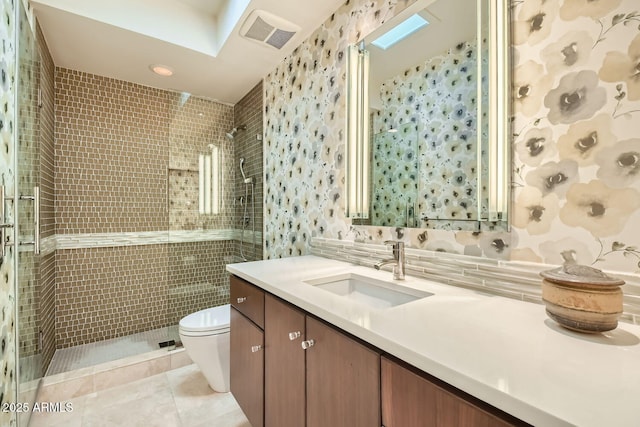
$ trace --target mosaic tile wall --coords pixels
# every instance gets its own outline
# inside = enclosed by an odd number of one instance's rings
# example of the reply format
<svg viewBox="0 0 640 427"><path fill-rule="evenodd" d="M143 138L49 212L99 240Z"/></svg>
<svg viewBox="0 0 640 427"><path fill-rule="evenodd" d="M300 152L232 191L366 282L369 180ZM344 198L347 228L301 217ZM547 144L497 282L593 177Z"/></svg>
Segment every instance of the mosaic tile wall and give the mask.
<svg viewBox="0 0 640 427"><path fill-rule="evenodd" d="M114 233L168 230L167 185L169 123L172 97L168 92L67 69L55 68L55 206L57 235L85 233ZM56 348L62 348L161 327L167 323L167 247L162 244L136 247L88 248L56 251L56 307L55 322Z"/></svg>
<svg viewBox="0 0 640 427"><path fill-rule="evenodd" d="M243 182L239 169L240 157L245 159L244 168L246 176L255 178L253 201L250 191L246 210L248 219L245 225L244 241L240 239L236 240L236 248L235 255L241 256L240 245L242 245L242 254L249 260L262 259L262 244L263 216L264 184L263 173L264 169L263 154L263 84L260 82L234 106L234 122L236 126L245 125L247 129L238 133L234 139L234 161L233 168L235 176L233 199L235 216L233 225L235 229L241 230L245 205L244 199L246 186ZM256 244L254 248L252 237L249 231L254 228L260 237L256 237ZM255 203L255 219L252 213L252 207L251 203ZM255 220L255 226L250 222Z"/></svg>
<svg viewBox="0 0 640 427"><path fill-rule="evenodd" d="M234 253L234 243L230 241L212 241L208 242L194 242L169 245L169 255L168 280L169 286L168 325L177 325L181 318L191 313L207 308L229 303L229 284L225 268L226 264L225 259Z"/></svg>
<svg viewBox="0 0 640 427"><path fill-rule="evenodd" d="M46 240L55 236L55 166L54 161L55 155L54 132L54 95L55 67L42 32L38 25L37 32L37 41L40 57L40 86L41 93L39 114L39 173L40 199L40 222L41 238ZM46 372L56 348L55 335L55 253L42 248L39 267L39 275L37 279L39 308L37 316L42 337L42 346L40 350L42 359L42 372Z"/></svg>
<svg viewBox="0 0 640 427"><path fill-rule="evenodd" d="M120 336L177 323L182 316L206 307L229 302L224 263L233 258L238 225L237 206L233 189L237 187L239 171L236 159L236 145L248 146L245 156L254 163L245 167L248 173L261 174L260 164L261 140L250 145L239 137L232 141L225 136L236 124L235 120L245 120L249 127L244 134L261 134L262 92L259 85L236 107L173 92L168 92L71 70L57 68L56 73L56 208L58 229L55 237L57 281L56 326L57 348ZM218 145L223 157L223 194L220 214L199 215L199 155L211 152L210 144ZM138 249L148 255L135 257L147 267L136 275L128 259ZM102 297L91 302L91 310L79 289L101 289ZM113 273L96 275L103 267ZM151 289L154 297L149 299L146 289ZM129 316L132 309L138 317Z"/></svg>
<svg viewBox="0 0 640 427"><path fill-rule="evenodd" d="M171 120L169 124L169 224L171 230L224 229L231 228L233 221L232 197L230 192L223 189L220 214L199 214L199 194L198 190L199 180L199 155L211 154L210 145L217 145L223 158L222 182L223 188L233 182L234 172L232 163L233 155L233 142L224 136L233 128L234 107L186 95L175 94L170 111Z"/></svg>
<svg viewBox="0 0 640 427"><path fill-rule="evenodd" d="M25 10L21 9L19 15L18 50L17 123L17 185L20 198L17 203L18 212L17 231L19 242L34 242L34 201L21 198L25 196L34 196L34 186L38 185L39 165L39 111L37 102L40 66L35 33L32 29ZM40 368L32 357L38 353L38 338L39 332L37 318L38 301L37 280L39 259L34 254L34 245L26 245L18 250L18 317L19 379L20 383L27 382L39 376Z"/></svg>
<svg viewBox="0 0 640 427"><path fill-rule="evenodd" d="M131 334L137 332L168 326L167 300L168 286L168 271L167 267L168 245L146 245L142 246L64 250L56 252L56 342L58 348L62 348Z"/></svg>
<svg viewBox="0 0 640 427"><path fill-rule="evenodd" d="M8 189L12 189L14 185L15 166L13 160L15 145L15 104L14 100L16 88L16 3L11 0L0 0L2 5L2 18L0 22L0 48L2 55L0 61L0 142L1 146L0 155L1 185ZM16 297L14 282L15 273L14 268L14 253L13 248L9 248L0 263L0 343L0 402L3 406L6 402L15 402L17 397L16 372L15 301ZM15 414L8 412L0 412L0 425L7 426L15 422ZM12 212L12 205L8 203L6 207L8 212ZM11 214L3 220L12 221Z"/></svg>
<svg viewBox="0 0 640 427"><path fill-rule="evenodd" d="M173 93L63 68L56 68L55 86L56 196L56 233L61 234L167 230L167 178L169 127Z"/></svg>
<svg viewBox="0 0 640 427"><path fill-rule="evenodd" d="M633 70L639 42L637 4L632 0L591 1L583 0L528 0L512 2L513 62L513 209L511 232L478 233L380 227L354 226L344 217L342 153L344 149L344 61L340 55L348 43L356 41L357 28L376 26L389 8L389 2L349 1L265 78L266 192L265 257L281 257L308 253L309 236L378 242L390 237L405 239L412 247L496 258L557 264L567 257L611 271L640 272L640 173L640 162L637 117L640 106L640 90Z"/></svg>
<svg viewBox="0 0 640 427"><path fill-rule="evenodd" d="M37 316L42 334L42 348L40 349L42 360L42 372L46 372L56 350L55 319L56 309L55 305L56 299L56 259L55 252L41 256L39 266L39 275L37 279L39 285L38 294L39 307Z"/></svg>

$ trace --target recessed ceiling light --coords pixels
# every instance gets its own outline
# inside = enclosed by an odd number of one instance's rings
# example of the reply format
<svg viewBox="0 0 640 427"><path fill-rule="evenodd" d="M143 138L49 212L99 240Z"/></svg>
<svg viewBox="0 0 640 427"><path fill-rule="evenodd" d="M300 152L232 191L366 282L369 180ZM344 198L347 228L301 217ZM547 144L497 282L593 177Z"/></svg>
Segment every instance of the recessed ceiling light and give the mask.
<svg viewBox="0 0 640 427"><path fill-rule="evenodd" d="M156 74L161 76L166 77L172 76L174 72L172 68L165 65L157 64L153 64L149 66L150 70L154 72Z"/></svg>
<svg viewBox="0 0 640 427"><path fill-rule="evenodd" d="M371 42L374 45L384 50L385 50L395 44L422 28L429 24L429 22L418 14L414 14L375 40Z"/></svg>

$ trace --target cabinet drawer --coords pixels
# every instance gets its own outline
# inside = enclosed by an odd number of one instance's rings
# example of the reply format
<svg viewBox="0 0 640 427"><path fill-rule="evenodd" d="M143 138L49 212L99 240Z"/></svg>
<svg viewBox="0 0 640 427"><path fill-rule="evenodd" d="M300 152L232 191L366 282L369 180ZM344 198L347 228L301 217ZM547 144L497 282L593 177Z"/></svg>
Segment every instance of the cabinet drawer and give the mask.
<svg viewBox="0 0 640 427"><path fill-rule="evenodd" d="M231 305L251 320L262 329L264 329L264 291L238 277L232 275L230 278L230 293Z"/></svg>

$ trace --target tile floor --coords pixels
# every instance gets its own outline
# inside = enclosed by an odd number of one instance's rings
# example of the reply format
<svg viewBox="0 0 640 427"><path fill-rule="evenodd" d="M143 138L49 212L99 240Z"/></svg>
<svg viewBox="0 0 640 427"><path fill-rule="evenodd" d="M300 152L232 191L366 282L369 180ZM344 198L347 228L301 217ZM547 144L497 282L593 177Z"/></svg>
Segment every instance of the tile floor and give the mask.
<svg viewBox="0 0 640 427"><path fill-rule="evenodd" d="M157 426L168 427L251 427L231 393L216 393L210 389L200 371L194 363L186 366L119 386L77 397L68 400L74 410L65 413L45 412L33 413L29 427L151 427Z"/></svg>
<svg viewBox="0 0 640 427"><path fill-rule="evenodd" d="M141 354L159 349L158 343L171 339L178 340L178 325L158 329L107 340L56 350L47 372L47 376L75 370L135 355Z"/></svg>

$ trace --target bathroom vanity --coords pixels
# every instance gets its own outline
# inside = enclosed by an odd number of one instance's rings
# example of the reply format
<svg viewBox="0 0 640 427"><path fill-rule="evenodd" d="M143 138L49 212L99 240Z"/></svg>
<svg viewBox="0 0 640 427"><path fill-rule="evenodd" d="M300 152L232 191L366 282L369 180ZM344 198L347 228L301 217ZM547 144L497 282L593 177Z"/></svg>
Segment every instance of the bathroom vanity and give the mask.
<svg viewBox="0 0 640 427"><path fill-rule="evenodd" d="M542 306L443 285L409 276L405 281L392 281L390 273L314 256L301 257L228 265L231 275L231 390L253 426L433 426L586 425L635 425L640 419L631 401L640 394L640 374L636 364L640 357L640 327L623 324L609 335L583 335L564 330L547 319ZM339 288L346 284L352 287L353 294Z"/></svg>

